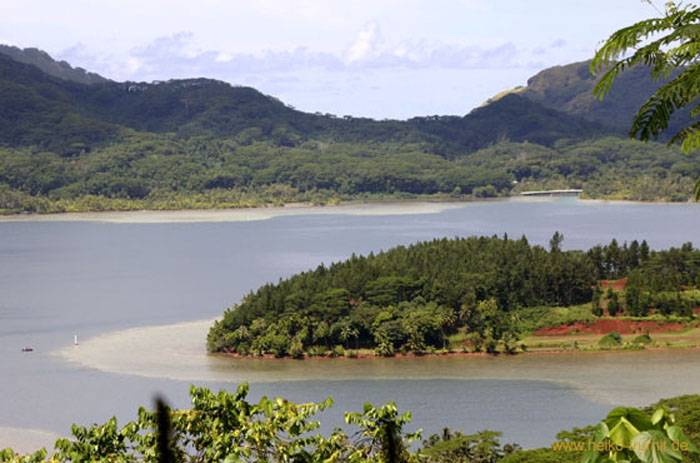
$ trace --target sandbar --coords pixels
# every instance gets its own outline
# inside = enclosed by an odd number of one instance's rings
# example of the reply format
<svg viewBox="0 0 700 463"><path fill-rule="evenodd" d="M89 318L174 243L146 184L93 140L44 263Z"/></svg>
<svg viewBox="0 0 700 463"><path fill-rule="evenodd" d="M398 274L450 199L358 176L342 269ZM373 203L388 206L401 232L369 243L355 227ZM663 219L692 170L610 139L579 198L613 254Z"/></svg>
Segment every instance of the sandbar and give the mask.
<svg viewBox="0 0 700 463"><path fill-rule="evenodd" d="M65 213L49 214L24 214L0 216L0 222L70 222L68 221L138 224L171 223L228 222L237 222L267 220L275 217L299 215L392 215L435 214L450 209L466 207L470 202L440 202L406 200L404 201L350 202L337 205L318 206L302 204L290 204L285 206L223 209L195 209L156 211L150 210Z"/></svg>
<svg viewBox="0 0 700 463"><path fill-rule="evenodd" d="M81 342L79 346L68 345L49 354L81 367L86 367L112 373L196 382L200 381L230 383L250 382L255 383L320 380L336 381L401 379L506 380L531 380L558 383L572 388L586 399L603 404L638 406L647 405L661 398L700 392L700 349L676 349L618 352L568 353L553 355L482 356L443 356L408 358L386 358L279 360L225 357L206 354L205 341L207 332L213 321L208 319L167 325L140 327L106 333Z"/></svg>

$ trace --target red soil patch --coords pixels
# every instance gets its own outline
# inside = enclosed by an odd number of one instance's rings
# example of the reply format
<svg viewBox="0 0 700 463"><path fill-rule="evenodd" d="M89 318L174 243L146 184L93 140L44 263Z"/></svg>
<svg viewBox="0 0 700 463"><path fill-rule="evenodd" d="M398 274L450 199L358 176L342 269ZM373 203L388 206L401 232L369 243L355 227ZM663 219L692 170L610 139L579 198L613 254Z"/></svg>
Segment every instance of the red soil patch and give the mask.
<svg viewBox="0 0 700 463"><path fill-rule="evenodd" d="M611 286L612 286L613 290L618 291L623 290L627 283L627 278L622 278L622 279L614 281L602 280L600 281L599 286L601 286L607 288Z"/></svg>
<svg viewBox="0 0 700 463"><path fill-rule="evenodd" d="M648 332L652 333L682 331L686 328L686 324L677 322L671 323L666 323L659 321L638 321L627 319L597 319L596 321L588 325L582 322L578 322L567 325L563 325L556 327L537 330L535 334L539 336L545 336L560 335L574 333L589 333L604 334L615 331L621 334L638 334Z"/></svg>

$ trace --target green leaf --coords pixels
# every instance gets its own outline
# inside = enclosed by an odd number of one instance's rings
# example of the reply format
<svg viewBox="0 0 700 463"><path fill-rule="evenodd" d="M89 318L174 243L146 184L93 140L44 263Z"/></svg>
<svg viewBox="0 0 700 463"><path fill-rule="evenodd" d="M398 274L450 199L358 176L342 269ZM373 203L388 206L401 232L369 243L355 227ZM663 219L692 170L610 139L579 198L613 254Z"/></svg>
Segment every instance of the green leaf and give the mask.
<svg viewBox="0 0 700 463"><path fill-rule="evenodd" d="M238 463L242 461L239 455L233 454L229 454L223 461L223 463Z"/></svg>
<svg viewBox="0 0 700 463"><path fill-rule="evenodd" d="M609 437L610 433L609 429L606 423L602 420L595 428L593 436L594 442L598 443L602 442Z"/></svg>
<svg viewBox="0 0 700 463"><path fill-rule="evenodd" d="M679 426L674 425L669 427L666 431L668 436L673 443L680 444L685 443L687 446L686 451L694 453L700 453L699 449L694 445L692 441L688 438Z"/></svg>
<svg viewBox="0 0 700 463"><path fill-rule="evenodd" d="M601 456L601 454L595 450L591 449L584 451L581 459L581 463L596 463Z"/></svg>
<svg viewBox="0 0 700 463"><path fill-rule="evenodd" d="M644 463L677 463L683 460L683 456L679 451L673 450L672 443L665 434L660 431L653 430L639 433L630 443L631 448L639 459Z"/></svg>
<svg viewBox="0 0 700 463"><path fill-rule="evenodd" d="M652 416L651 421L653 425L655 425L660 422L663 418L665 414L664 408L660 408L656 410Z"/></svg>
<svg viewBox="0 0 700 463"><path fill-rule="evenodd" d="M653 428L650 418L643 412L637 408L625 407L619 407L614 409L609 413L604 421L611 430L617 423L619 419L624 418L638 430L643 431L648 430Z"/></svg>
<svg viewBox="0 0 700 463"><path fill-rule="evenodd" d="M613 443L627 447L634 437L640 433L639 429L638 429L624 417L620 417L617 422L617 424L609 431L609 438Z"/></svg>

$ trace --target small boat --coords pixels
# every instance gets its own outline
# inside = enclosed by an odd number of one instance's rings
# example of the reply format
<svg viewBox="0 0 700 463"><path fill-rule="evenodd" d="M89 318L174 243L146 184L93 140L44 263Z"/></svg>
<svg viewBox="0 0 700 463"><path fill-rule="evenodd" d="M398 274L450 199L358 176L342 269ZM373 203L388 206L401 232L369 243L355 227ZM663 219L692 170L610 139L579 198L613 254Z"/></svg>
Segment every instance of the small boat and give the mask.
<svg viewBox="0 0 700 463"><path fill-rule="evenodd" d="M29 347L24 347L23 349L22 347L22 352L33 352L33 348Z"/></svg>

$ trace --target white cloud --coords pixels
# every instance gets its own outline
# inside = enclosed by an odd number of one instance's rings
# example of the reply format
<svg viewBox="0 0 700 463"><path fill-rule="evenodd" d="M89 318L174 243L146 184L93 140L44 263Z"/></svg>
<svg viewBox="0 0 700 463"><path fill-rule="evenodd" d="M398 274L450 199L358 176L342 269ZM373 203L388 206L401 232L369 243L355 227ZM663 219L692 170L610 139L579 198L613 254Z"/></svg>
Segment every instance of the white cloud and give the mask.
<svg viewBox="0 0 700 463"><path fill-rule="evenodd" d="M348 63L354 63L371 58L375 57L383 40L380 33L379 26L375 21L367 25L362 31L360 31L354 43L348 48L346 55L346 59Z"/></svg>
<svg viewBox="0 0 700 463"><path fill-rule="evenodd" d="M134 48L131 52L132 55L151 60L170 59L174 57L181 57L192 58L196 57L199 53L192 45L193 34L190 32L179 32L170 36L160 37L145 46Z"/></svg>
<svg viewBox="0 0 700 463"><path fill-rule="evenodd" d="M10 43L47 50L54 57L117 80L157 80L203 76L253 86L306 110L377 116L409 116L417 114L463 113L505 88L525 83L528 78L543 67L590 58L597 41L619 28L655 14L645 3L626 0L595 0L587 2L456 0L441 1L427 0L89 0L0 0L0 35Z"/></svg>
<svg viewBox="0 0 700 463"><path fill-rule="evenodd" d="M146 45L135 47L121 55L108 56L91 54L84 44L77 44L58 54L58 58L119 80L159 80L171 78L198 77L203 76L236 82L251 74L260 73L281 73L312 69L320 69L333 72L357 72L365 70L418 69L478 69L530 67L530 63L525 61L527 53L508 42L489 47L469 44L451 43L423 38L404 40L397 43L388 43L384 40L378 22L369 22L358 32L354 41L344 50L323 51L302 46L287 50L266 49L256 53L244 53L223 49L202 49L197 47L194 33L182 31L168 36L158 37Z"/></svg>
<svg viewBox="0 0 700 463"><path fill-rule="evenodd" d="M126 68L126 72L129 74L134 74L140 71L143 67L143 62L137 58L132 57L128 59L127 60L125 64Z"/></svg>
<svg viewBox="0 0 700 463"><path fill-rule="evenodd" d="M225 52L221 52L219 53L218 53L215 59L216 62L224 63L229 62L234 58L231 54Z"/></svg>

